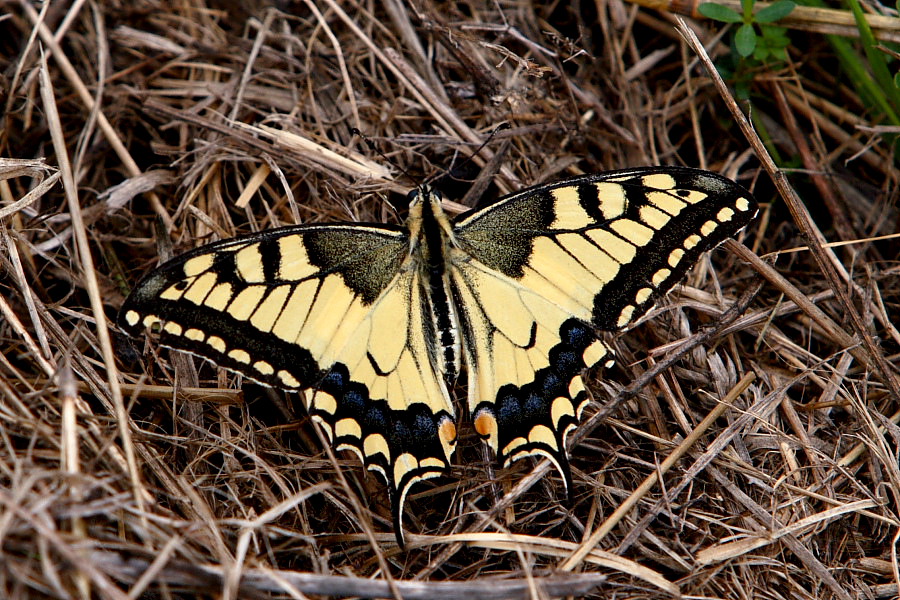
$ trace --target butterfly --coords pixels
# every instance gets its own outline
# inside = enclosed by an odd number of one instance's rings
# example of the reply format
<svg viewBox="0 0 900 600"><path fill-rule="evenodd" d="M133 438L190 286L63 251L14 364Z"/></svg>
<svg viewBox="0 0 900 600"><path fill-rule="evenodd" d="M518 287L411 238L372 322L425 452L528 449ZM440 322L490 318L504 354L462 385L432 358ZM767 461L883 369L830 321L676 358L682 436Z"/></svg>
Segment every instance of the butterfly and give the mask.
<svg viewBox="0 0 900 600"><path fill-rule="evenodd" d="M613 352L601 333L623 330L648 311L705 252L740 231L757 214L757 204L748 191L731 180L711 172L679 167L643 167L593 174L531 187L451 218L444 213L441 192L425 184L409 194L409 214L403 225L360 223L312 224L279 228L209 244L172 259L142 278L123 304L118 323L134 336L151 326L158 329L163 345L195 354L264 385L301 392L309 414L338 450L351 450L388 484L397 543L403 544L402 515L407 494L413 485L448 473L457 441L457 410L450 391L463 367L467 371L467 410L476 431L505 467L527 456L546 457L561 475L567 490L573 488L565 442L590 401L581 375L589 366L613 364Z"/></svg>

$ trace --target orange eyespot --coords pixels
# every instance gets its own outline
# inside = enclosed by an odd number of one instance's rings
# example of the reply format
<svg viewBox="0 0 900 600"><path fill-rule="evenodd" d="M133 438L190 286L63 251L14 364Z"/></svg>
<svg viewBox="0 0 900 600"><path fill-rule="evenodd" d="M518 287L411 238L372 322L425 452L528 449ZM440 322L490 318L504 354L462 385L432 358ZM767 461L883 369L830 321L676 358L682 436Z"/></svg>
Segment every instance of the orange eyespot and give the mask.
<svg viewBox="0 0 900 600"><path fill-rule="evenodd" d="M451 419L444 419L439 425L439 436L443 443L450 445L455 445L457 438L457 428Z"/></svg>
<svg viewBox="0 0 900 600"><path fill-rule="evenodd" d="M496 435L497 431L497 422L493 415L486 411L481 411L473 422L477 433L483 438L489 438Z"/></svg>

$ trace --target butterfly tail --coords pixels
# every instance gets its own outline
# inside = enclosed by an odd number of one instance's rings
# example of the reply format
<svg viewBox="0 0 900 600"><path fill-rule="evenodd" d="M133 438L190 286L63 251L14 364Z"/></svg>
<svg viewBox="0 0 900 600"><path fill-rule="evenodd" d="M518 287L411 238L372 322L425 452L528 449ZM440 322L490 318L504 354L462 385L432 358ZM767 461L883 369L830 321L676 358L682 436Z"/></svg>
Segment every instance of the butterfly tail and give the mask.
<svg viewBox="0 0 900 600"><path fill-rule="evenodd" d="M314 390L307 391L305 395L308 412L321 425L337 450L352 450L368 469L378 474L387 484L391 500L393 523L398 542L403 545L402 517L405 501L411 487L425 480L446 475L456 443L456 426L453 418L445 411L436 412L424 402L414 403L402 410L393 409L386 400L370 400L366 386L351 380L345 365L335 364Z"/></svg>

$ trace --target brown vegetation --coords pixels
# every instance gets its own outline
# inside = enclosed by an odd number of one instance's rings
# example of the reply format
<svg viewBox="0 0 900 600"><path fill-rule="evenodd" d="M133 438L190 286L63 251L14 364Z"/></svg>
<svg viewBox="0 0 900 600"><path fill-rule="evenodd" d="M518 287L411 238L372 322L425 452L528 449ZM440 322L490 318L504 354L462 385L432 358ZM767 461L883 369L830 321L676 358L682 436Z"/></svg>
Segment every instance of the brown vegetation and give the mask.
<svg viewBox="0 0 900 600"><path fill-rule="evenodd" d="M3 118L0 141L0 594L4 598L257 598L360 595L412 598L543 597L896 598L900 419L897 240L897 209L896 132L839 77L836 58L819 32L794 32L787 59L752 72L752 111L718 88L686 33L694 30L715 61L731 52L719 26L610 0L597 2L433 1L164 2L46 3L23 2L5 2L0 23ZM740 240L717 249L643 324L615 339L619 365L592 377L594 403L571 448L575 482L571 503L549 465L523 460L510 470L497 469L465 422L452 480L415 488L408 505L409 550L396 548L384 486L351 456L326 454L311 423L291 397L247 383L208 364L116 333L114 316L130 286L164 255L217 239L286 224L340 220L397 221L403 192L449 169L460 204L472 179L490 196L584 172L651 164L684 164L722 172L752 189L764 208ZM731 109L750 113L770 145L760 145ZM470 163L464 161L501 123L508 123ZM386 156L371 152L352 129L366 133Z"/></svg>

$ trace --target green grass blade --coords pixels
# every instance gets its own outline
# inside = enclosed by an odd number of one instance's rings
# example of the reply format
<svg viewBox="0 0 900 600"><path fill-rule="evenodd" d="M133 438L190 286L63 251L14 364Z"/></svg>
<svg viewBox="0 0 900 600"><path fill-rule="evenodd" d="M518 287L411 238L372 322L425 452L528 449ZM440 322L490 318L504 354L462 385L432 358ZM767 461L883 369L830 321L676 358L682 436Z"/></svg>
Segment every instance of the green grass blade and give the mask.
<svg viewBox="0 0 900 600"><path fill-rule="evenodd" d="M858 53L847 39L836 35L828 35L826 36L840 62L842 68L847 75L848 82L859 95L865 104L883 113L890 124L895 125L900 125L897 112L888 99L883 89L873 78L864 65L865 61ZM799 0L799 4L812 7L827 8L826 4L821 0Z"/></svg>
<svg viewBox="0 0 900 600"><path fill-rule="evenodd" d="M875 78L879 85L884 97L879 103L884 105L891 104L882 108L894 124L898 123L898 112L900 112L900 92L893 83L891 74L885 59L884 54L877 49L878 42L874 36L858 0L846 0L853 14L856 21L864 51L871 67Z"/></svg>

